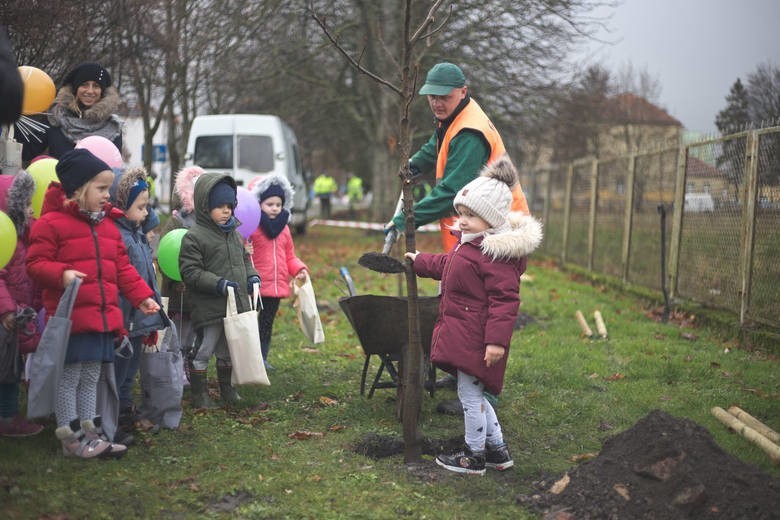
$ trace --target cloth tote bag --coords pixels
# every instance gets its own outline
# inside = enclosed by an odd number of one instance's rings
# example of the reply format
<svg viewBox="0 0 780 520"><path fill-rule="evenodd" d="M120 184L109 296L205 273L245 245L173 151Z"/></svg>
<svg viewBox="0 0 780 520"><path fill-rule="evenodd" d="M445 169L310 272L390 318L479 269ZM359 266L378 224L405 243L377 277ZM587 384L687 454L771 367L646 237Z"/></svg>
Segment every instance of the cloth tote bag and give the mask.
<svg viewBox="0 0 780 520"><path fill-rule="evenodd" d="M98 381L96 411L97 409L97 415L101 417L102 430L111 442L114 440L118 427L118 422L120 410L120 402L119 398L115 372L115 366L113 362L104 362L101 366L101 373Z"/></svg>
<svg viewBox="0 0 780 520"><path fill-rule="evenodd" d="M291 284L296 298L294 304L301 329L306 337L314 344L323 343L325 339L324 332L319 315L314 290L309 276L307 272L306 281L300 284L298 280L294 279Z"/></svg>
<svg viewBox="0 0 780 520"><path fill-rule="evenodd" d="M183 358L176 328L172 321L163 333L159 334L162 338L157 345L143 350L140 355L140 367L142 398L140 412L143 417L164 428L173 429L178 428L182 415L182 399L184 383L184 373Z"/></svg>
<svg viewBox="0 0 780 520"><path fill-rule="evenodd" d="M55 315L49 317L41 337L37 350L30 355L31 360L29 374L28 400L27 417L32 418L46 417L53 413L59 381L63 370L64 362L71 331L71 314L81 282L81 278L74 278L66 288L59 302Z"/></svg>
<svg viewBox="0 0 780 520"><path fill-rule="evenodd" d="M259 287L255 283L253 299L250 303L252 310L238 314L235 293L232 287L228 288L226 316L223 320L225 334L230 354L232 366L232 372L231 383L239 385L248 384L253 384L269 386L270 382L267 376L261 350L258 325L257 304L259 297Z"/></svg>

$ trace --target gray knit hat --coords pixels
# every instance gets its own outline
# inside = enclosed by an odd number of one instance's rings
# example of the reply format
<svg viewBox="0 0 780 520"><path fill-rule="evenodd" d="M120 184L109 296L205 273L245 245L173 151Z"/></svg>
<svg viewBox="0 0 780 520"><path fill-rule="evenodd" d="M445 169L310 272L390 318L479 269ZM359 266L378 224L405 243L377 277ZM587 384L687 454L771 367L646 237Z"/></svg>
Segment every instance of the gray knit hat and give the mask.
<svg viewBox="0 0 780 520"><path fill-rule="evenodd" d="M511 209L512 199L512 189L518 182L517 171L507 155L503 155L491 164L485 166L478 177L462 188L454 198L453 206L461 205L467 207L483 219L493 228L502 228L507 222L507 217Z"/></svg>

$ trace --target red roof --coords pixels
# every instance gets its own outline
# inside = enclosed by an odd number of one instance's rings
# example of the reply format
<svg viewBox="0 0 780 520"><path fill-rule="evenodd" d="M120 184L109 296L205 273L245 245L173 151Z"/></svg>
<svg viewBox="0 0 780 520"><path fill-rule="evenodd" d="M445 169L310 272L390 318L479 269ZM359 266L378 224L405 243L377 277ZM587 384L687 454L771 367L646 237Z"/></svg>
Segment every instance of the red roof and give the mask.
<svg viewBox="0 0 780 520"><path fill-rule="evenodd" d="M604 111L604 121L623 124L637 124L654 125L675 126L682 127L682 124L664 110L651 103L642 97L629 93L624 93L605 100Z"/></svg>

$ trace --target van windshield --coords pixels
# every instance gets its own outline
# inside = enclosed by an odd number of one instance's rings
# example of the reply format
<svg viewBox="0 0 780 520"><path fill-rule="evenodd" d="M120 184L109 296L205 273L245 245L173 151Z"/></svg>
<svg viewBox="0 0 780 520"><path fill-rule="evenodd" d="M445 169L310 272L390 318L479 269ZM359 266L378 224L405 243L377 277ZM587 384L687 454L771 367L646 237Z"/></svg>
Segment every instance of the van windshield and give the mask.
<svg viewBox="0 0 780 520"><path fill-rule="evenodd" d="M274 156L273 145L271 137L266 135L237 135L238 149L238 168L252 171L258 173L264 173L274 171Z"/></svg>
<svg viewBox="0 0 780 520"><path fill-rule="evenodd" d="M202 136L196 138L193 162L202 168L209 169L225 169L232 170L233 166L233 158L232 135L225 135L223 136Z"/></svg>

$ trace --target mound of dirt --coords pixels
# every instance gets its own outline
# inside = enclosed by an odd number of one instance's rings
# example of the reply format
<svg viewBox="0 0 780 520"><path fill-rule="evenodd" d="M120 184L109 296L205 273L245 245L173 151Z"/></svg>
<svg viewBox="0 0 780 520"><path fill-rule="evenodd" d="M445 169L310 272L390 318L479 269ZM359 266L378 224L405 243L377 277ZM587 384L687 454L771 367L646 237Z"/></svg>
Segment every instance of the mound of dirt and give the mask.
<svg viewBox="0 0 780 520"><path fill-rule="evenodd" d="M561 479L538 483L541 493L530 496L520 496L518 500L533 509L544 514L545 520L632 519L683 519L694 518L767 520L780 518L780 480L726 453L716 444L708 431L693 421L674 417L656 409L628 430L606 440L600 453L597 457L573 469Z"/></svg>

